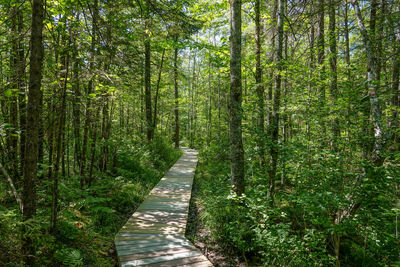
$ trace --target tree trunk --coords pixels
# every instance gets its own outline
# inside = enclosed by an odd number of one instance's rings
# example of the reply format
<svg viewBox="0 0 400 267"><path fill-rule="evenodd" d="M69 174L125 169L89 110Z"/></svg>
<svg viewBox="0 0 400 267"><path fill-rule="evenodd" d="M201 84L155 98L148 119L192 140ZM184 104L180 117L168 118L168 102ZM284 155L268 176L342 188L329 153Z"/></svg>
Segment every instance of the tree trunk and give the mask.
<svg viewBox="0 0 400 267"><path fill-rule="evenodd" d="M93 181L93 171L95 163L96 145L97 141L98 129L98 123L99 119L98 114L100 114L100 105L97 103L96 103L98 107L95 114L96 114L93 120L91 125L91 129L92 137L90 150L91 152L90 164L89 169L89 175L87 183L89 187L90 187Z"/></svg>
<svg viewBox="0 0 400 267"><path fill-rule="evenodd" d="M97 22L98 24L98 0L94 0L93 9L93 18L92 37L90 61L89 69L92 76L89 81L87 91L87 98L85 119L82 148L81 158L80 175L80 184L82 189L84 186L85 175L86 167L86 159L89 134L89 127L92 121L91 106L91 95L93 91L93 84L95 77L94 78L95 58L95 49L97 36L98 27Z"/></svg>
<svg viewBox="0 0 400 267"><path fill-rule="evenodd" d="M393 62L392 79L392 97L391 102L393 110L392 114L391 123L391 127L394 133L392 138L395 143L399 143L400 139L400 135L396 129L399 129L400 124L398 120L398 111L400 107L400 89L399 85L400 63L400 33L396 33L395 42L393 46L395 51L394 52ZM397 148L398 151L400 148Z"/></svg>
<svg viewBox="0 0 400 267"><path fill-rule="evenodd" d="M179 141L180 137L179 132L179 100L178 81L178 66L177 62L178 58L178 48L175 48L174 51L174 87L175 105L174 109L175 117L175 130L174 134L175 148L179 148Z"/></svg>
<svg viewBox="0 0 400 267"><path fill-rule="evenodd" d="M263 166L265 165L265 144L264 139L265 141L264 130L264 87L262 83L262 78L261 55L261 41L260 8L260 0L256 0L255 5L255 33L256 45L255 49L256 59L256 64L255 79L256 83L257 103L257 111L258 115L257 122L257 144L259 153L260 161L260 165Z"/></svg>
<svg viewBox="0 0 400 267"><path fill-rule="evenodd" d="M271 55L269 59L271 64L275 60L276 44L277 20L278 0L274 0L273 9L272 19L271 34ZM274 68L270 68L269 74L270 78L270 80L267 92L267 117L268 129L271 123L273 99L273 90Z"/></svg>
<svg viewBox="0 0 400 267"><path fill-rule="evenodd" d="M385 143L381 117L382 113L377 90L378 86L376 82L376 73L375 56L374 49L371 38L365 26L357 0L350 0L355 10L357 21L358 27L361 33L365 47L366 51L368 66L368 74L367 78L369 101L370 99L371 112L371 116L373 125L374 137L374 142L371 156L373 161L377 166L381 166L383 162L382 154L384 147Z"/></svg>
<svg viewBox="0 0 400 267"><path fill-rule="evenodd" d="M62 148L64 133L65 126L66 108L66 101L69 65L69 57L68 52L62 51L63 54L61 59L62 63L62 67L60 71L60 77L61 85L60 83L61 93L61 104L58 110L58 120L57 124L56 151L56 158L54 164L54 169L52 189L52 202L51 209L50 228L50 232L54 235L56 232L57 216L58 208L58 189L59 177L60 161L63 153ZM63 44L63 49L66 50L66 45Z"/></svg>
<svg viewBox="0 0 400 267"><path fill-rule="evenodd" d="M26 102L25 95L26 97L25 86L25 56L23 44L21 37L23 34L23 16L22 12L20 8L15 11L17 12L16 17L18 21L17 31L18 37L18 52L17 59L18 57L17 68L17 87L19 91L19 96L18 100L19 104L19 119L20 141L20 174L23 175L24 163L24 156L26 137Z"/></svg>
<svg viewBox="0 0 400 267"><path fill-rule="evenodd" d="M239 196L243 194L245 189L244 176L244 155L242 139L242 108L241 101L242 103L241 64L241 26L242 22L241 13L241 0L230 0L230 30L231 34L230 39L230 99L229 103L230 119L230 128L229 135L230 139L231 183L234 192Z"/></svg>
<svg viewBox="0 0 400 267"><path fill-rule="evenodd" d="M43 43L42 34L44 14L43 4L42 0L32 0L32 19L31 26L30 49L30 67L28 99L27 110L27 114L26 135L30 137L26 139L25 151L23 199L24 208L23 213L24 221L32 218L36 211L36 190L37 168L38 157L39 139L40 113L41 109L40 105L41 93L42 69L43 55ZM24 252L27 265L33 265L34 261L34 252L29 232L27 232L24 239Z"/></svg>
<svg viewBox="0 0 400 267"><path fill-rule="evenodd" d="M324 21L325 17L325 0L318 0L319 21L318 26L317 46L318 56L317 55L318 61L318 65L320 69L320 78L321 84L319 87L319 104L318 108L321 115L320 122L323 134L324 135L326 134L326 130L325 119L326 115L325 108L326 108L325 103L325 81L326 77L324 60L325 62L325 30L324 32L325 25Z"/></svg>
<svg viewBox="0 0 400 267"><path fill-rule="evenodd" d="M277 67L278 69L275 78L275 83L274 100L269 133L270 133L271 137L270 154L270 163L268 169L269 186L269 190L268 194L270 198L272 206L274 204L275 188L275 183L277 167L277 164L279 156L279 146L278 139L279 137L280 101L282 78L283 62L283 46L284 30L283 26L284 24L285 0L279 0L278 9L278 21L277 30L278 34L277 55Z"/></svg>
<svg viewBox="0 0 400 267"><path fill-rule="evenodd" d="M338 96L337 77L337 53L336 30L336 7L335 0L329 0L329 42L330 54L329 58L330 68L330 87L331 105L333 118L331 126L332 131L333 135L333 139L331 141L331 146L333 150L337 150L337 144L340 136L339 119L337 115L338 111L336 109Z"/></svg>
<svg viewBox="0 0 400 267"><path fill-rule="evenodd" d="M211 77L211 69L212 71L211 62L211 53L209 53L208 76L208 86L209 90L208 95L209 93L208 100L208 113L207 118L208 116L207 129L207 146L209 146L212 138L212 87L211 82L212 84Z"/></svg>
<svg viewBox="0 0 400 267"><path fill-rule="evenodd" d="M19 38L17 30L17 25L18 23L16 13L17 15L17 8L15 5L12 9L12 23L11 27L12 37L13 41L12 42L10 54L10 70L11 74L9 86L9 90L11 90L11 95L8 99L9 107L7 117L7 123L9 127L6 131L6 135L7 155L9 164L10 174L14 180L18 175L18 109L18 93L19 89L18 84L19 77L18 76L18 70L19 66L18 59Z"/></svg>
<svg viewBox="0 0 400 267"><path fill-rule="evenodd" d="M109 103L110 101L110 93L106 90L103 94L103 99L104 103L102 111L102 154L100 162L100 170L104 172L107 170L108 159L109 149L109 143L108 145L110 134L111 128L110 107ZM107 25L107 40L108 60L104 67L104 72L109 74L110 70L110 66L112 62L114 55L112 45L112 30L111 25ZM104 81L105 84L108 85L108 81ZM128 107L128 115L129 113L129 105ZM128 128L130 123L127 123ZM128 117L129 119L129 114Z"/></svg>
<svg viewBox="0 0 400 267"><path fill-rule="evenodd" d="M81 135L80 131L81 125L81 115L80 117L81 109L81 93L79 77L80 69L80 65L78 57L78 50L79 48L77 44L77 31L73 30L72 42L73 48L72 58L73 64L72 69L73 67L72 88L73 93L72 104L73 125L74 147L74 163L75 161L80 168L81 165ZM79 13L77 13L76 18L79 22Z"/></svg>
<svg viewBox="0 0 400 267"><path fill-rule="evenodd" d="M163 65L165 53L165 48L163 48L161 60L159 68L158 79L157 78L156 93L154 99L154 105L153 124L153 135L156 130L157 122L157 107L159 95L159 90L161 78Z"/></svg>
<svg viewBox="0 0 400 267"><path fill-rule="evenodd" d="M151 63L150 59L151 55L151 50L150 37L148 33L146 33L144 44L145 48L145 70L144 68L145 76L145 107L146 113L147 139L150 143L151 139L152 141L153 135L152 111L151 94ZM146 4L145 27L147 32L149 29L150 11L150 5L149 0L146 0Z"/></svg>

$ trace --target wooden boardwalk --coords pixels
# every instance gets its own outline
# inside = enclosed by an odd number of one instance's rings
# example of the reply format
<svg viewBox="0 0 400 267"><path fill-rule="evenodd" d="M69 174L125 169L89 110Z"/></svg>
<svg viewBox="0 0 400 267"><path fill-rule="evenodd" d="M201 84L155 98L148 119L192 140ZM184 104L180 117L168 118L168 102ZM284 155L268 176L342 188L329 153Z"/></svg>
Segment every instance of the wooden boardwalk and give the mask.
<svg viewBox="0 0 400 267"><path fill-rule="evenodd" d="M188 215L189 205L194 174L197 163L197 152L194 150L183 148L184 153L182 156L153 189L148 196L118 233L115 238L115 243L119 260L121 266L213 266L208 260L190 241L185 238L185 232Z"/></svg>

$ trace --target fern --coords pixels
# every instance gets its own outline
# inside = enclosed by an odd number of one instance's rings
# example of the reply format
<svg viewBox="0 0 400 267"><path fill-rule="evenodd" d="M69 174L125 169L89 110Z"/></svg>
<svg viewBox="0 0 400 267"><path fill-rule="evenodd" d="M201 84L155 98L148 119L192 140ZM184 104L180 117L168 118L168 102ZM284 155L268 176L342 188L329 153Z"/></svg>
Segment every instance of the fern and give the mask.
<svg viewBox="0 0 400 267"><path fill-rule="evenodd" d="M73 248L62 248L64 249L57 250L54 255L55 258L61 263L67 266L83 266L83 258L80 251Z"/></svg>

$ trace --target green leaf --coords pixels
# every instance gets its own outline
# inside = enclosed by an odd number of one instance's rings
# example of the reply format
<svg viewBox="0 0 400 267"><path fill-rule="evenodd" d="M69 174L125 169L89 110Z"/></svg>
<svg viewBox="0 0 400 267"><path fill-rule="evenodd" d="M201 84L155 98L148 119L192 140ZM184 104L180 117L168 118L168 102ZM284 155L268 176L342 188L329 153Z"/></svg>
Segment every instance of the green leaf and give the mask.
<svg viewBox="0 0 400 267"><path fill-rule="evenodd" d="M11 89L7 89L4 93L5 96L7 97L11 97L12 95L12 90Z"/></svg>

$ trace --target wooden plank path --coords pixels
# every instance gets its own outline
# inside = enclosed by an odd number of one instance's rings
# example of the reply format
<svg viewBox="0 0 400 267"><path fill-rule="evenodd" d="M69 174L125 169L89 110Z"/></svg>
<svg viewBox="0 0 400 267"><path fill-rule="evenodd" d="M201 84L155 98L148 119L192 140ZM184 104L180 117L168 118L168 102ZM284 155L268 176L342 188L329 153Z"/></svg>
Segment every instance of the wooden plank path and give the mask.
<svg viewBox="0 0 400 267"><path fill-rule="evenodd" d="M182 148L184 152L182 156L153 189L148 196L114 238L120 266L200 266L213 266L208 260L189 240L185 238L185 233L194 174L197 163L197 151L186 148Z"/></svg>

